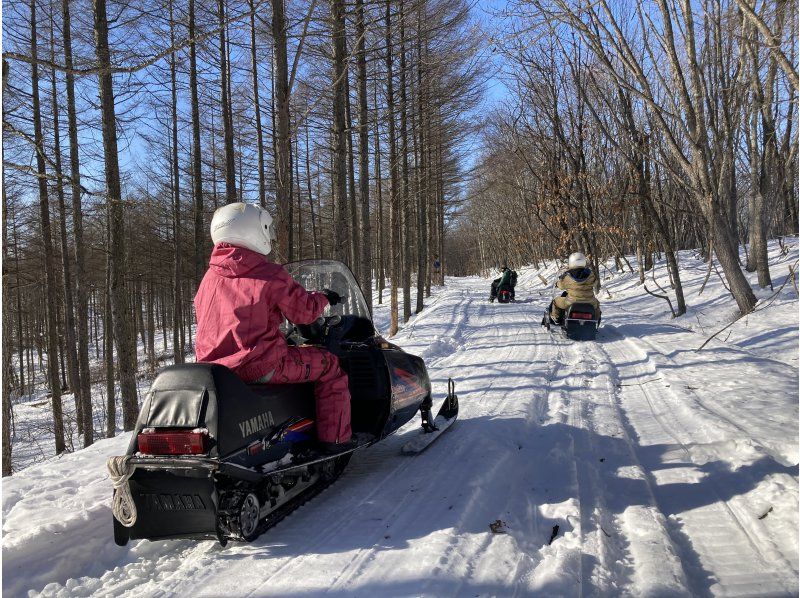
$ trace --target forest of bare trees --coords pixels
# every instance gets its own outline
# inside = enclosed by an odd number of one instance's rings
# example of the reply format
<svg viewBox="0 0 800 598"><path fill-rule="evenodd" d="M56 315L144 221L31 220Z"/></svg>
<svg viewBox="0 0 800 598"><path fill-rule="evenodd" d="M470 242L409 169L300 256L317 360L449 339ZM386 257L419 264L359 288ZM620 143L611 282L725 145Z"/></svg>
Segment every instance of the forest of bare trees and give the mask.
<svg viewBox="0 0 800 598"><path fill-rule="evenodd" d="M321 258L341 259L353 270L370 304L383 302L385 289L391 288L391 334L423 306L423 299L444 276L429 265L444 254L446 216L458 194L464 141L475 129L470 115L481 100L486 74L483 39L470 5L464 0L367 1L203 0L34 0L3 3L3 474L10 475L14 402L46 396L53 410L49 429L57 453L73 448L74 430L84 446L135 424L140 398L139 384L166 362L182 362L193 350L193 297L212 248L207 226L216 207L232 201L259 202L275 214L278 233L276 261Z"/></svg>
<svg viewBox="0 0 800 598"><path fill-rule="evenodd" d="M760 287L771 286L766 247L767 238L797 233L797 27L797 3L780 0L658 0L642 2L564 0L515 0L498 16L502 22L493 50L504 57L510 94L506 103L492 112L483 131L484 149L469 189L468 204L447 252L452 273L482 271L506 261L523 265L581 250L588 254L595 268L608 258L615 258L617 269L638 270L641 282L652 268L654 253L665 256L679 316L687 309L677 264L677 250L699 248L726 283L742 314L752 311L756 298L742 271L757 271ZM739 244L746 249L745 263L740 263ZM637 264L631 264L625 255L636 255Z"/></svg>
<svg viewBox="0 0 800 598"><path fill-rule="evenodd" d="M158 367L193 355L193 299L212 248L207 226L216 207L235 201L258 202L275 215L278 237L274 260L339 259L350 265L370 305L389 302L391 335L424 305L424 299L446 274L484 273L505 262L517 266L585 251L596 270L609 259L644 280L659 255L666 260L678 317L687 310L679 270L679 250L700 248L714 276L720 276L744 314L757 302L743 271L757 272L759 286L771 286L766 239L798 232L797 4L786 0L516 0L486 11L466 0L20 0L3 4L3 475L10 475L15 403L46 400L51 413L46 430L58 453L135 426L141 390ZM486 109L487 82L494 80L508 93Z"/></svg>

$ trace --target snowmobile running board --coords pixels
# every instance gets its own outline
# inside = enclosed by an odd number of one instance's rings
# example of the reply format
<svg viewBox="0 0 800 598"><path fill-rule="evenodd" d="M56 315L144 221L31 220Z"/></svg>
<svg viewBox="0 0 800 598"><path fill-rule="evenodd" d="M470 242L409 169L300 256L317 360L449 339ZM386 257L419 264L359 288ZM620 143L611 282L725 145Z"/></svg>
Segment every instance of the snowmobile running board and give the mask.
<svg viewBox="0 0 800 598"><path fill-rule="evenodd" d="M429 446L457 420L459 407L454 382L448 378L448 394L433 422L430 421L430 407L420 409L422 417L422 428L416 436L404 444L401 450L402 454L413 455L420 453Z"/></svg>

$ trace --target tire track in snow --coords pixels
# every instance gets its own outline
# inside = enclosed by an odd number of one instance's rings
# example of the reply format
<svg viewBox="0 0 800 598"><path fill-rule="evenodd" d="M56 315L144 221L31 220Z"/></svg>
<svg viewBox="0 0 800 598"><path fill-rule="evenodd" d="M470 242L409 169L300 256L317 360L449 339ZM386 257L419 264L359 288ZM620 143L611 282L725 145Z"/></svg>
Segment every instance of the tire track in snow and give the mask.
<svg viewBox="0 0 800 598"><path fill-rule="evenodd" d="M595 429L591 422L590 403L591 378L594 362L588 363L580 347L563 339L552 337L559 356L559 361L563 363L566 370L565 376L550 386L548 396L551 406L558 408L558 418L570 427L572 476L578 505L578 515L575 530L580 540L580 562L577 572L580 585L579 595L607 593L624 585L617 579L620 575L607 557L606 542L601 535L602 524L595 520L595 514L602 505L602 493L597 480L598 475L594 463L596 452L592 438ZM579 383L587 390L579 389Z"/></svg>
<svg viewBox="0 0 800 598"><path fill-rule="evenodd" d="M567 433L572 437L572 459L575 493L578 500L580 546L573 549L580 552L579 574L582 595L632 593L686 595L690 594L680 563L672 550L664 519L658 516L654 498L647 485L639 483L644 476L616 407L614 377L616 373L612 362L598 352L599 344L595 342L572 342L555 334L550 337L566 370L565 376L550 385L548 399L553 420L568 423ZM632 534L625 530L613 513L638 513L639 522L648 525L647 534ZM657 563L635 563L645 571L644 577L633 566L636 556L653 550L650 545L654 542L667 545Z"/></svg>
<svg viewBox="0 0 800 598"><path fill-rule="evenodd" d="M749 437L741 427L698 401L682 402L672 387L644 382L626 387L626 404L634 406L638 413L622 407L622 391L618 392L620 410L627 411L621 418L630 436L639 436L639 443L631 442L631 447L637 452L666 437L680 456L668 455L666 467L673 463L677 469L656 471L644 468L651 491L662 512L676 511L668 484L659 484L658 477L670 472L665 481L679 480L684 485L691 474L700 479L688 479L689 483L704 484L706 497L703 503L692 509L682 509L667 518L671 523L667 529L684 561L690 564L686 572L692 583L692 594L726 593L764 595L789 595L797 591L797 585L787 581L780 571L791 571L796 580L797 568L770 542L763 528L754 534L753 511L744 512L732 502L736 495L726 499L714 479L697 470L694 446L705 440L712 449L715 441L702 426L703 419L689 407L696 403L702 412L711 413L717 425L719 419L734 428L737 435L744 438ZM624 378L656 380L660 371L650 357L633 341L615 334L618 340L607 344L614 350L599 349L613 362L615 355L622 363L633 354L644 355L643 365L628 366L632 373ZM723 434L717 430L715 436L729 436L730 432ZM675 477L684 469L684 478ZM642 406L648 415L643 419ZM653 423L661 432L653 431ZM622 373L618 373L618 379L623 379ZM746 545L749 549L741 552ZM655 465L665 465L659 461Z"/></svg>
<svg viewBox="0 0 800 598"><path fill-rule="evenodd" d="M690 398L692 403L709 414L718 426L720 420L735 431L737 435L743 438L750 438L754 440L777 460L787 464L787 459L783 452L775 449L775 444L766 436L774 434L774 426L782 423L773 419L763 426L758 419L750 418L746 427L725 412L716 401L706 400L694 389L687 386L683 395ZM609 332L627 346L630 350L643 356L652 367L651 373L655 374L660 369L650 352L672 365L670 366L679 371L683 368L688 370L698 365L694 363L683 364L661 351L657 345L648 339L640 338L635 341L626 338L613 327L609 327ZM774 366L784 369L791 375L796 376L796 368L776 360L770 360ZM748 354L745 350L740 351L737 347L736 352ZM793 458L796 465L796 454ZM646 350L642 345L648 346ZM670 377L661 375L666 379Z"/></svg>
<svg viewBox="0 0 800 598"><path fill-rule="evenodd" d="M666 518L658 508L650 476L637 454L637 445L631 434L625 417L620 408L619 394L621 376L617 362L612 359L600 343L587 343L587 350L594 356L593 363L605 369L606 391L602 394L606 399L607 416L613 423L613 436L619 438L622 444L616 448L608 447L609 452L617 453L616 472L604 467L601 475L606 483L597 486L595 496L605 499L601 506L611 518L611 523L619 536L627 545L617 542L618 552L627 556L624 571L628 581L636 591L648 594L695 595L695 589L691 587L681 556L681 551L672 534ZM609 496L608 487L616 488L613 496ZM621 480L632 480L625 489ZM612 505L607 503L622 500L620 504Z"/></svg>
<svg viewBox="0 0 800 598"><path fill-rule="evenodd" d="M449 534L446 549L440 550L441 554L437 566L433 568L434 575L442 571L442 567L453 562L456 552L464 568L459 577L466 580L451 586L452 594L457 596L464 583L468 582L473 575L475 567L475 556L483 553L493 539L487 535L483 541L471 545L465 552L462 538ZM465 325L461 328L468 330L462 337L461 347L469 346L469 340L481 336L488 338L508 338L498 333L504 332L503 325L514 314L509 310L493 312L490 323L477 323L475 330L469 331L469 326ZM352 566L341 573L331 585L332 589L346 590L348 582L358 578L376 556L375 551L371 548L362 551L354 560ZM449 486L458 487L457 478L463 478L463 474L457 471L450 475L436 477L438 485L426 486L426 492L414 494L415 502L423 505L434 503L441 486ZM473 513L480 510L484 501L483 493L475 491L465 507L461 509L458 525L466 525L473 517ZM432 375L436 368L442 369L446 362L455 362L451 365L475 365L475 358L472 352L459 351L432 366ZM488 477L481 477L480 487L492 487L498 478L503 475L502 463L497 463ZM509 400L509 392L489 410L484 412L484 416L495 416L503 412ZM518 331L505 350L504 355L499 356L501 361L507 360L520 349L515 345L521 331ZM453 456L455 461L468 461L471 448L462 445ZM477 314L476 320L486 313L486 303L479 303L477 313L473 315L465 313L464 321L470 320ZM481 394L485 396L490 394L494 380L490 380L489 387L484 389ZM444 588L438 587L430 595L440 595ZM420 482L424 483L424 478L418 478L414 485ZM431 584L424 584L424 588L429 588ZM405 512L401 511L401 519ZM535 359L536 349L532 358Z"/></svg>

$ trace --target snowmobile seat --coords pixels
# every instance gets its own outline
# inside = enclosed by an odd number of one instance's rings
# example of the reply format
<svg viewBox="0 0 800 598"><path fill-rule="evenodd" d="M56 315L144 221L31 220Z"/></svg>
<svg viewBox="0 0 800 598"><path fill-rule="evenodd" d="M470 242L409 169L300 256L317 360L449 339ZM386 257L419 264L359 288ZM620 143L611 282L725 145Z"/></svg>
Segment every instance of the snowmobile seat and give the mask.
<svg viewBox="0 0 800 598"><path fill-rule="evenodd" d="M213 457L223 457L269 434L269 429L294 416L315 417L315 402L312 384L260 384L248 385L229 369L219 364L207 363L188 363L167 367L158 374L143 404L128 451L131 455L138 452L137 435L145 428L205 428L215 440L209 454Z"/></svg>

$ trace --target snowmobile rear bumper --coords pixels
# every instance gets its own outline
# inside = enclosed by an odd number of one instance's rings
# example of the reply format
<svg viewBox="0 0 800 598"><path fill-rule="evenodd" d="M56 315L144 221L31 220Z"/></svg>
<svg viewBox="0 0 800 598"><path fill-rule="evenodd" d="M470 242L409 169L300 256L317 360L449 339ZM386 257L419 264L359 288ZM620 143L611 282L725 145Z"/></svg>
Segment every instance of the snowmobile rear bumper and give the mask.
<svg viewBox="0 0 800 598"><path fill-rule="evenodd" d="M148 539L153 540L186 538L223 540L218 527L221 491L218 487L218 477L224 476L226 487L239 484L250 486L264 480L263 474L246 467L206 457L132 457L129 463L136 469L129 481L130 492L137 512L136 522L128 529L114 518L114 533L116 544L123 545L132 539Z"/></svg>
<svg viewBox="0 0 800 598"><path fill-rule="evenodd" d="M185 538L204 539L220 539L217 530L217 514L219 497L212 471L205 467L187 467L183 465L179 468L148 470L146 465L139 465L129 481L131 494L137 511L136 521L132 527L126 528L114 518L114 534L116 543L123 546L129 539L148 539L152 540Z"/></svg>
<svg viewBox="0 0 800 598"><path fill-rule="evenodd" d="M177 458L159 457L133 457L129 462L138 469L149 471L166 471L178 473L189 470L200 471L206 471L210 474L219 473L235 479L251 482L258 482L264 475L250 468L208 457L181 457Z"/></svg>
<svg viewBox="0 0 800 598"><path fill-rule="evenodd" d="M564 328L567 337L573 340L595 340L598 326L597 320L587 320L566 318Z"/></svg>

